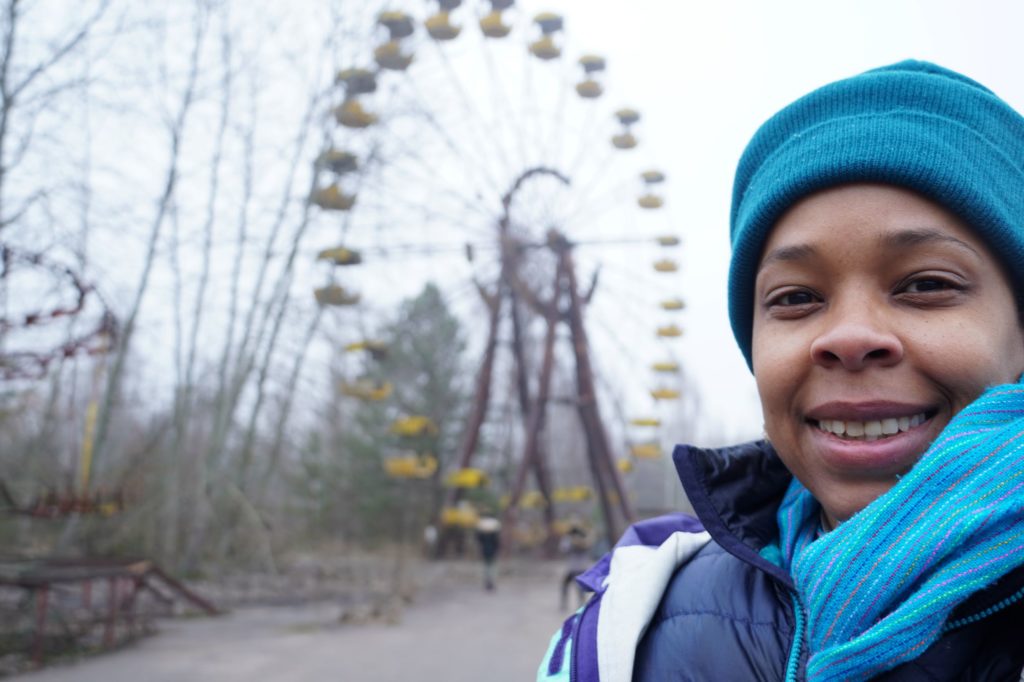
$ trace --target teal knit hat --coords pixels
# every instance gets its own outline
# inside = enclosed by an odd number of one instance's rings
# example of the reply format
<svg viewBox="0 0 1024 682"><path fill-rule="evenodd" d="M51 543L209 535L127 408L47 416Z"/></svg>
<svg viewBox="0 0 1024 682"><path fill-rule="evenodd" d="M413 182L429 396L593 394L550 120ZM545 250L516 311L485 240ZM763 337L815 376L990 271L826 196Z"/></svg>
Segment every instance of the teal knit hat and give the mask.
<svg viewBox="0 0 1024 682"><path fill-rule="evenodd" d="M878 182L907 187L945 207L978 232L1007 265L1019 294L1024 273L1024 118L984 86L953 71L926 62L903 61L824 86L795 101L768 120L754 136L742 156L735 177L731 213L732 256L728 283L730 323L748 364L752 366L752 331L755 277L764 244L775 222L799 199L825 188L856 182Z"/></svg>

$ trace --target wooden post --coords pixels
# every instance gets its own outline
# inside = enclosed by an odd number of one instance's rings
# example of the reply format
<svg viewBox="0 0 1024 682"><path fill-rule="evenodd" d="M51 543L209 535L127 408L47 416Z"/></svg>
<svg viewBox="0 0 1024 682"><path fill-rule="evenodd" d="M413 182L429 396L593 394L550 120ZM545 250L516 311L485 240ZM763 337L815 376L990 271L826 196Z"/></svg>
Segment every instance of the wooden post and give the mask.
<svg viewBox="0 0 1024 682"><path fill-rule="evenodd" d="M118 602L118 580L115 576L108 580L108 612L104 635L104 646L109 647L113 646L115 633Z"/></svg>
<svg viewBox="0 0 1024 682"><path fill-rule="evenodd" d="M33 661L36 666L41 666L43 661L47 613L48 609L49 585L42 585L36 589L36 624L33 651Z"/></svg>

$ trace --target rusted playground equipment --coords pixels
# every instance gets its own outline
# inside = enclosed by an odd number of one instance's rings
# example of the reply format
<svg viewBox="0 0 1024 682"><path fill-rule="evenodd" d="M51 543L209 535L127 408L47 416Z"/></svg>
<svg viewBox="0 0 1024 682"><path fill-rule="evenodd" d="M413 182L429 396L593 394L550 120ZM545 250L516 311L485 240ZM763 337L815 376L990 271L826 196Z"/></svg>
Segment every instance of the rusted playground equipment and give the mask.
<svg viewBox="0 0 1024 682"><path fill-rule="evenodd" d="M7 341L0 354L0 380L37 379L45 376L50 367L61 360L82 356L101 356L109 352L118 339L119 323L94 286L72 267L51 259L41 252L25 251L0 243L0 282L9 288L12 281L23 275L50 280L50 286L42 286L34 279L31 291L59 292L57 305L44 306L41 301L31 296L20 297L14 311L6 310L0 316L0 335ZM93 318L85 332L58 342L47 342L31 336L30 332L53 325L69 318L81 320Z"/></svg>
<svg viewBox="0 0 1024 682"><path fill-rule="evenodd" d="M144 632L151 615L171 610L176 602L183 602L207 614L218 614L218 609L148 560L121 558L31 558L0 556L0 643L30 657L39 666L48 654L57 653L59 643L77 648L108 648ZM82 357L95 357L76 481L49 485L31 497L17 495L0 479L0 513L43 521L85 517L109 518L126 510L126 487L95 486L91 479L101 380L109 354L118 341L118 322L95 290L77 271L38 253L19 251L0 243L0 282L9 286L10 279L26 274L50 278L60 294L58 304L47 308L29 297L18 310L0 315L0 334L9 342L14 331L24 335L67 318L97 317L86 333L51 346L30 340L0 351L0 380L30 380L44 376L55 362ZM26 646L17 646L23 638Z"/></svg>
<svg viewBox="0 0 1024 682"><path fill-rule="evenodd" d="M145 632L150 617L160 612L169 613L178 600L210 615L220 614L217 607L170 576L151 561L134 559L68 558L22 559L0 557L0 597L5 592L21 592L20 609L14 609L17 613L4 617L0 630L16 630L7 634L12 636L24 629L31 631L25 652L36 666L41 665L58 641L73 642L80 647L84 641L99 648L109 648Z"/></svg>
<svg viewBox="0 0 1024 682"><path fill-rule="evenodd" d="M2 480L0 480L0 511L13 514L43 519L56 519L76 515L96 515L107 517L123 511L125 507L125 494L123 488L109 492L102 490L78 492L72 489L60 490L50 489L23 503L18 502Z"/></svg>

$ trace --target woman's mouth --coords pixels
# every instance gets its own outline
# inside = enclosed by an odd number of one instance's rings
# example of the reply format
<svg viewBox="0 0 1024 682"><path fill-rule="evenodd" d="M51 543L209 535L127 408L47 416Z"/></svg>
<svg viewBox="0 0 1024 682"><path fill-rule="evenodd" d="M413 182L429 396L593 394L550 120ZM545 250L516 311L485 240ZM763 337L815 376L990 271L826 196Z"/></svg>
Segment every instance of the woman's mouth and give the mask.
<svg viewBox="0 0 1024 682"><path fill-rule="evenodd" d="M814 454L828 470L849 475L888 478L909 470L929 446L939 426L941 406L921 402L873 401L833 401L815 406L805 414L805 422Z"/></svg>
<svg viewBox="0 0 1024 682"><path fill-rule="evenodd" d="M820 430L838 437L844 440L859 441L873 441L886 438L902 432L906 432L926 422L936 414L934 410L904 416L867 420L851 420L829 419L813 420L812 422Z"/></svg>

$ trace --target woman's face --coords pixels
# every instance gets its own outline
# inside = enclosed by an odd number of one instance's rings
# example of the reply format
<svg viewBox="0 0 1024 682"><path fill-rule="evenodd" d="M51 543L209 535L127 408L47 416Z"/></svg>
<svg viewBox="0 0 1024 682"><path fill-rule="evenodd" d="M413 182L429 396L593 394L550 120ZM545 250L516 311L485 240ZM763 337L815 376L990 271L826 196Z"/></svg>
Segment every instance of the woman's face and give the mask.
<svg viewBox="0 0 1024 682"><path fill-rule="evenodd" d="M1006 276L987 246L950 212L912 192L891 186L858 184L821 191L795 204L778 222L769 237L757 272L753 334L753 368L763 408L766 434L789 469L822 504L829 525L844 521L891 487L900 475L909 470L953 416L991 385L1016 381L1024 369L1024 339L1014 297Z"/></svg>

